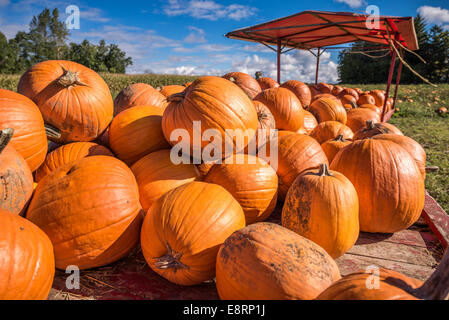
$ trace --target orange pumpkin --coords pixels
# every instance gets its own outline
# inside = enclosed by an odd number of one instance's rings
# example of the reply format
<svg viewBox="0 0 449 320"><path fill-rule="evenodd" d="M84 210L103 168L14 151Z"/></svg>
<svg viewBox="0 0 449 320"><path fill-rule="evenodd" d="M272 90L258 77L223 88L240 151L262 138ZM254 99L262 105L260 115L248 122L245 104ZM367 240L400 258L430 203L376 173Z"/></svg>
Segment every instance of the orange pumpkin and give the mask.
<svg viewBox="0 0 449 320"><path fill-rule="evenodd" d="M379 122L380 121L380 117L378 113L374 111L367 108L356 108L347 111L347 120L346 125L353 131L351 132L356 132L361 129L366 125L366 121L371 120L375 123Z"/></svg>
<svg viewBox="0 0 449 320"><path fill-rule="evenodd" d="M322 98L326 98L331 99L333 100L341 103L340 99L335 96L331 94L329 94L323 93L325 94L319 93L321 94L318 94L314 96L313 97L311 101L311 102L315 102L314 101Z"/></svg>
<svg viewBox="0 0 449 320"><path fill-rule="evenodd" d="M310 134L318 125L318 122L313 114L308 111L305 110L304 113L304 120L303 127L302 127L305 131L306 134Z"/></svg>
<svg viewBox="0 0 449 320"><path fill-rule="evenodd" d="M122 162L115 158L107 156L92 156L67 164L52 172L39 182L27 212L27 218L45 232L53 243L56 263L56 267L63 270L70 265L77 265L81 270L103 266L113 262L127 255L135 246L138 242L143 214L139 201L138 186L130 169Z"/></svg>
<svg viewBox="0 0 449 320"><path fill-rule="evenodd" d="M204 178L210 170L215 163L217 161L205 161L200 164L196 165L197 170L198 169L201 179L205 179Z"/></svg>
<svg viewBox="0 0 449 320"><path fill-rule="evenodd" d="M0 252L1 256L0 263L0 300L46 300L51 289L55 272L55 263L52 244L47 235L31 222L23 218L0 209Z"/></svg>
<svg viewBox="0 0 449 320"><path fill-rule="evenodd" d="M274 79L267 77L260 77L262 78L258 78L257 81L259 84L262 90L279 87L279 85Z"/></svg>
<svg viewBox="0 0 449 320"><path fill-rule="evenodd" d="M358 140L372 137L378 134L388 134L388 133L392 134L403 135L403 134L398 128L391 124L383 122L375 123L371 120L367 120L366 122L366 126L358 131L354 134L354 140Z"/></svg>
<svg viewBox="0 0 449 320"><path fill-rule="evenodd" d="M335 85L332 89L331 94L335 96L338 96L344 89L344 88L338 85Z"/></svg>
<svg viewBox="0 0 449 320"><path fill-rule="evenodd" d="M74 62L61 60L50 60L38 63L23 74L18 85L18 92L28 97L36 103L42 113L45 123L51 126L60 134L59 138L48 136L53 140L64 143L78 141L91 141L98 137L107 127L113 118L113 101L109 88L103 79L94 71L80 64Z"/></svg>
<svg viewBox="0 0 449 320"><path fill-rule="evenodd" d="M228 191L218 185L201 182L191 182L168 192L151 206L144 220L141 233L141 245L143 254L150 267L157 273L171 282L182 285L195 285L214 278L217 255L220 246L233 232L245 226L245 217L241 207Z"/></svg>
<svg viewBox="0 0 449 320"><path fill-rule="evenodd" d="M344 138L348 140L353 140L353 133L350 128L343 124L339 122L335 121L326 121L319 123L310 134L311 137L318 141L318 143L322 144L327 141L333 139L337 138L339 135L343 135Z"/></svg>
<svg viewBox="0 0 449 320"><path fill-rule="evenodd" d="M23 158L9 143L13 135L14 130L11 128L0 130L0 211L7 212L13 214L22 214L25 207L32 195L33 191L33 176L27 164Z"/></svg>
<svg viewBox="0 0 449 320"><path fill-rule="evenodd" d="M355 90L351 88L345 88L338 94L338 98L340 98L340 100L343 96L348 95L353 96L355 102L359 99L359 95L356 90Z"/></svg>
<svg viewBox="0 0 449 320"><path fill-rule="evenodd" d="M11 141L11 146L22 155L25 160L32 171L35 171L42 163L45 159L48 147L47 142L46 131L41 113L33 101L22 95L8 90L0 89L0 128L10 128L14 129L14 136Z"/></svg>
<svg viewBox="0 0 449 320"><path fill-rule="evenodd" d="M38 169L35 174L35 181L38 182L51 172L64 165L71 162L90 156L99 155L114 156L110 150L103 146L90 142L76 142L61 146L56 149L48 154L44 162Z"/></svg>
<svg viewBox="0 0 449 320"><path fill-rule="evenodd" d="M252 99L258 94L262 91L262 90L257 80L256 80L248 74L240 72L230 72L222 77L234 83L239 87L247 94L250 99Z"/></svg>
<svg viewBox="0 0 449 320"><path fill-rule="evenodd" d="M328 84L323 82L321 82L316 85L315 84L315 88L322 93L332 94L333 85Z"/></svg>
<svg viewBox="0 0 449 320"><path fill-rule="evenodd" d="M228 238L221 247L217 257L216 276L217 291L221 299L228 300L305 300L314 299L317 295L334 282L340 279L340 272L334 260L320 247L311 241L291 231L276 224L263 222L251 225L237 231Z"/></svg>
<svg viewBox="0 0 449 320"><path fill-rule="evenodd" d="M183 92L186 88L184 86L176 85L168 85L161 88L160 93L161 93L166 97L170 96L170 95Z"/></svg>
<svg viewBox="0 0 449 320"><path fill-rule="evenodd" d="M163 110L161 108L152 106L135 106L124 111L115 117L111 124L109 132L109 143L111 148L118 158L125 162L126 164L131 165L146 155L162 149L168 149L170 146L165 139L161 126Z"/></svg>
<svg viewBox="0 0 449 320"><path fill-rule="evenodd" d="M316 100L312 103L308 109L308 111L312 113L316 118L319 123L326 121L337 121L346 124L347 120L346 110L343 106L340 101L336 101L332 99L326 98L321 98Z"/></svg>
<svg viewBox="0 0 449 320"><path fill-rule="evenodd" d="M312 99L312 95L310 90L308 86L302 82L294 80L289 80L281 85L281 87L288 89L294 93L296 95L304 109L308 108L310 104Z"/></svg>
<svg viewBox="0 0 449 320"><path fill-rule="evenodd" d="M250 224L263 221L272 213L275 208L277 200L278 178L273 168L263 160L255 156L240 154L224 160L223 163L215 164L210 170L203 181L220 185L230 192L234 198L238 201L244 211L246 223Z"/></svg>
<svg viewBox="0 0 449 320"><path fill-rule="evenodd" d="M375 105L378 107L382 108L384 104L385 100L385 92L381 90L373 90L368 93L375 99Z"/></svg>
<svg viewBox="0 0 449 320"><path fill-rule="evenodd" d="M333 163L332 162L336 154L342 149L353 142L346 140L345 140L344 136L340 134L335 139L329 140L321 144L321 146L328 159L329 163Z"/></svg>
<svg viewBox="0 0 449 320"><path fill-rule="evenodd" d="M269 131L276 128L276 125L274 117L269 108L261 102L259 101L253 101L253 103L257 113L259 123L258 124L258 130L264 130Z"/></svg>
<svg viewBox="0 0 449 320"><path fill-rule="evenodd" d="M122 90L117 96L114 101L114 116L117 116L121 112L134 106L138 106L147 105L162 108L160 109L165 109L167 102L166 97L161 93L150 85L142 83L137 83L129 86Z"/></svg>
<svg viewBox="0 0 449 320"><path fill-rule="evenodd" d="M345 95L341 96L340 100L343 105L348 104L352 106L352 108L358 107L357 106L357 101L354 96L350 95Z"/></svg>
<svg viewBox="0 0 449 320"><path fill-rule="evenodd" d="M377 113L379 117L379 120L382 113L382 109L377 107L376 105L372 104L364 104L357 106L360 108L364 108L369 109Z"/></svg>
<svg viewBox="0 0 449 320"><path fill-rule="evenodd" d="M194 181L199 177L199 173L194 164L186 164L182 163L178 164L174 164L170 157L170 150L164 149L149 154L137 161L131 168L136 178L139 188L140 202L144 210L147 211L154 202L167 192L181 185Z"/></svg>
<svg viewBox="0 0 449 320"><path fill-rule="evenodd" d="M421 214L424 204L425 193L424 182L418 167L411 155L402 147L391 141L376 139L364 139L355 141L337 153L331 164L331 169L344 174L353 184L358 193L360 208L360 221L361 231L387 233L393 233L407 228L417 221Z"/></svg>
<svg viewBox="0 0 449 320"><path fill-rule="evenodd" d="M360 95L358 100L357 101L357 105L361 106L362 105L366 104L375 105L376 101L372 95L368 94L362 94L364 95Z"/></svg>
<svg viewBox="0 0 449 320"><path fill-rule="evenodd" d="M264 90L253 99L259 101L266 105L269 108L275 119L277 129L280 129L292 131L297 131L303 125L304 117L304 111L299 100L293 92L285 88L280 87Z"/></svg>
<svg viewBox="0 0 449 320"><path fill-rule="evenodd" d="M338 258L351 248L357 241L359 234L359 206L357 193L351 182L341 173L334 171L329 171L326 164L322 164L319 170L311 170L300 174L289 189L282 211L282 225L319 245L334 259Z"/></svg>

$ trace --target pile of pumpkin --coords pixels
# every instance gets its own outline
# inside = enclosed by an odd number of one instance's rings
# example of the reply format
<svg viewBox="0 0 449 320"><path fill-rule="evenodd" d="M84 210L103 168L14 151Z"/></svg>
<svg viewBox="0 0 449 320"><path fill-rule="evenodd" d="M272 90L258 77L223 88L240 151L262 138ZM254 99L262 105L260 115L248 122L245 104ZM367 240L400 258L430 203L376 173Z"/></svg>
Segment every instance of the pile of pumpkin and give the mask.
<svg viewBox="0 0 449 320"><path fill-rule="evenodd" d="M183 86L167 86L158 90L147 84L135 84L123 89L114 101L107 85L99 75L84 66L68 61L47 61L35 65L20 77L17 93L0 89L0 275L0 299L45 299L51 288L55 270L74 265L83 270L107 265L124 257L139 244L149 266L161 276L176 284L193 285L215 278L219 296L223 299L316 299L421 298L424 291L411 295L403 286L418 287L420 282L392 271L381 270L382 290L364 290L367 275L361 273L342 278L334 260L352 247L361 231L394 233L410 226L419 218L424 202L425 153L420 145L391 124L379 122L386 95L378 89L370 92L324 84L309 86L293 80L280 85L270 78L255 79L244 73L233 73L220 77L206 76ZM174 164L170 159L171 133L178 128L186 129L193 137L193 121L201 121L202 129L278 129L278 171L262 158L244 151L231 157L243 157L244 164L220 162ZM265 222L278 204L283 202L282 225ZM389 277L399 278L401 283L382 281Z"/></svg>

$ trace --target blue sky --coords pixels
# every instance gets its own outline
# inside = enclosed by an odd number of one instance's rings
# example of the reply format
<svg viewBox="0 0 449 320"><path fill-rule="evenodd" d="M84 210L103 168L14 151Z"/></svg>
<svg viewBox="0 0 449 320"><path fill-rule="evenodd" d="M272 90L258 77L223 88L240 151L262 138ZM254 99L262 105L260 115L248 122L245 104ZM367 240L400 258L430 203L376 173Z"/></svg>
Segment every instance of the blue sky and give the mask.
<svg viewBox="0 0 449 320"><path fill-rule="evenodd" d="M262 70L268 76L275 77L275 54L261 45L224 38L224 34L235 29L252 25L306 10L348 11L364 13L367 5L378 5L381 15L415 16L419 11L425 16L430 24L438 24L449 28L449 1L445 0L422 1L418 0L406 1L376 0L372 1L360 0L321 0L309 1L287 0L270 1L260 0L192 0L114 1L58 0L54 1L36 0L0 0L0 29L8 38L13 37L18 30L26 30L33 15L38 14L44 7L59 8L63 19L67 16L65 12L68 5L77 5L80 9L80 30L71 30L70 40L77 42L87 39L96 43L103 38L109 43L116 43L134 59L134 65L128 68L127 73L141 73L148 72L182 74L206 74L221 75L232 70L246 72L253 75L255 71ZM305 51L293 51L282 56L283 72L283 80L296 79L309 82L314 78L315 64L314 56ZM326 53L322 58L320 80L334 83L337 79L337 53Z"/></svg>

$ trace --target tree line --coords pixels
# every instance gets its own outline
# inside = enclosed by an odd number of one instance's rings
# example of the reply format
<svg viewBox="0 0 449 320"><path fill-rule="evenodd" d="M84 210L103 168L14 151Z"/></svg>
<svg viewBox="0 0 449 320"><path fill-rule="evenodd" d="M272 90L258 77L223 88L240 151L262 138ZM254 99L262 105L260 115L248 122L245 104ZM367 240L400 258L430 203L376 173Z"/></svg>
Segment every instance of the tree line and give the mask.
<svg viewBox="0 0 449 320"><path fill-rule="evenodd" d="M409 52L404 52L404 60L416 71L421 75L434 83L449 83L449 31L437 25L435 25L429 29L425 19L419 14L414 20L415 29L420 49L414 52L424 59L425 63L417 56ZM372 58L356 52L365 51L373 51L373 43L363 42L356 42L347 50L340 52L338 71L341 83L384 83L387 81L390 62L390 55L383 56L385 52L370 52L367 54L380 58ZM401 78L401 83L421 83L424 81L415 75L407 68L404 65ZM395 66L397 72L399 60Z"/></svg>
<svg viewBox="0 0 449 320"><path fill-rule="evenodd" d="M47 7L38 15L33 17L29 25L29 32L19 31L14 38L8 40L4 34L0 31L0 73L9 74L18 74L22 73L36 63L47 60L69 60L80 63L98 72L125 73L127 67L133 64L131 57L127 57L125 52L120 49L116 44L108 44L102 39L97 46L86 39L80 43L68 42L69 32L64 22L60 20L58 8L50 11Z"/></svg>

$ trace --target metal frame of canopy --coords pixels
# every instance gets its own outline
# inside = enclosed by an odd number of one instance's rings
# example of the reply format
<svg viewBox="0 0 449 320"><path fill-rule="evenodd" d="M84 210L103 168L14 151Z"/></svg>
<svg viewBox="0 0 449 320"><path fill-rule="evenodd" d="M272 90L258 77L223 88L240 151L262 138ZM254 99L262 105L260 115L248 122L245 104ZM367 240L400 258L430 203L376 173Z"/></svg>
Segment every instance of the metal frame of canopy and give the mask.
<svg viewBox="0 0 449 320"><path fill-rule="evenodd" d="M390 92L398 50L415 50L419 48L412 17L374 16L344 12L308 11L304 11L296 14L263 23L253 26L232 31L224 35L228 38L261 43L277 53L277 81L281 83L281 55L295 49L308 50L317 58L316 67L315 84L318 83L320 57L326 50L337 49L344 49L349 47L340 47L336 45L360 41L373 42L390 50L391 59L386 91L386 97L382 112L382 121L388 121L394 110L403 65L401 60L398 68L392 107L390 111L386 114L386 105ZM378 24L376 28L368 27L367 22ZM316 53L311 49L317 49Z"/></svg>

